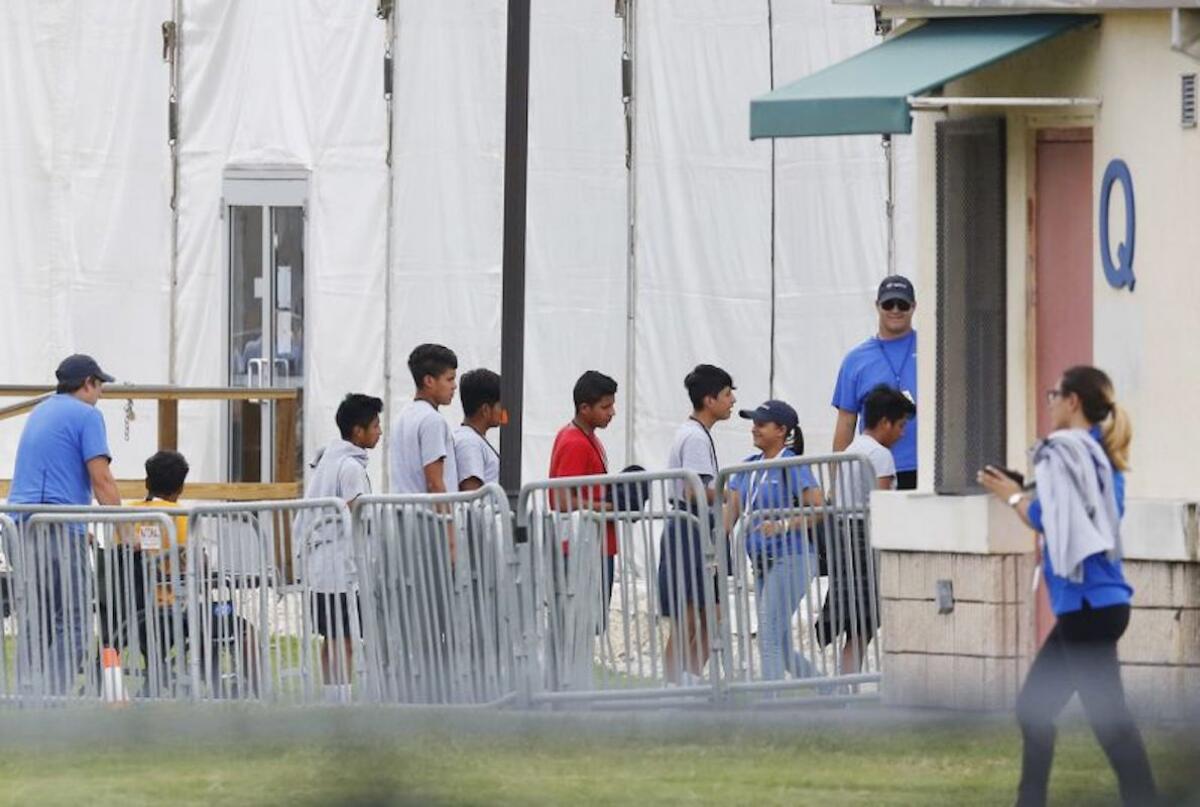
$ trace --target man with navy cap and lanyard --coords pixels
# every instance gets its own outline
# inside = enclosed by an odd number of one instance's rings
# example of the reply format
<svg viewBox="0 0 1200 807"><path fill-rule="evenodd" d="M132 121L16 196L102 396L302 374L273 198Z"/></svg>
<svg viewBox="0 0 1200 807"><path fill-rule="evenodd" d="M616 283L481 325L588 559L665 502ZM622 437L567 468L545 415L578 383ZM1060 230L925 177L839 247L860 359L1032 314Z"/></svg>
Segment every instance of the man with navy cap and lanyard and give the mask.
<svg viewBox="0 0 1200 807"><path fill-rule="evenodd" d="M839 372L832 403L838 412L833 444L834 452L841 452L850 444L859 430L864 402L869 392L877 385L884 384L899 390L916 405L917 401L917 335L911 324L916 305L913 285L906 277L894 275L886 278L880 284L877 295L878 333L851 350L844 359ZM892 449L896 470L896 489L913 490L917 483L917 421L915 417L910 420L902 438Z"/></svg>
<svg viewBox="0 0 1200 807"><path fill-rule="evenodd" d="M102 385L113 381L89 355L75 354L63 360L56 371L57 384L56 393L38 405L26 421L18 446L14 471L8 502L17 504L91 505L94 496L101 505L121 505L120 497L110 469L111 456L108 448L104 418L96 406L102 394Z"/></svg>
<svg viewBox="0 0 1200 807"><path fill-rule="evenodd" d="M57 392L38 405L27 418L19 443L8 501L12 504L90 505L94 498L101 506L122 504L110 467L111 458L103 416L96 407L102 393L102 384L114 381L91 356L76 354L64 359L56 369ZM81 668L86 642L84 627L87 605L83 588L87 569L85 525L71 525L66 546L53 541L27 547L27 574L44 574L46 622L50 630L50 686L57 692L66 692ZM38 571L30 560L39 555L43 571Z"/></svg>

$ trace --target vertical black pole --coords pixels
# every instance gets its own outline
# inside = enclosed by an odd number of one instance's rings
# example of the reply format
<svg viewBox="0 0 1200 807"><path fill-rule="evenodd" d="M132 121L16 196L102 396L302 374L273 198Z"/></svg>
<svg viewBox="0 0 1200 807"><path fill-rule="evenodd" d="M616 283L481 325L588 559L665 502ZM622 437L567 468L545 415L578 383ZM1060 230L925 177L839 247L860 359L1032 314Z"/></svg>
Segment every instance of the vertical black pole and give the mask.
<svg viewBox="0 0 1200 807"><path fill-rule="evenodd" d="M511 496L515 496L521 485L525 307L526 214L527 180L529 67L530 51L530 0L508 0L507 29L506 102L501 347L501 398L509 414L508 424L501 429L500 483Z"/></svg>

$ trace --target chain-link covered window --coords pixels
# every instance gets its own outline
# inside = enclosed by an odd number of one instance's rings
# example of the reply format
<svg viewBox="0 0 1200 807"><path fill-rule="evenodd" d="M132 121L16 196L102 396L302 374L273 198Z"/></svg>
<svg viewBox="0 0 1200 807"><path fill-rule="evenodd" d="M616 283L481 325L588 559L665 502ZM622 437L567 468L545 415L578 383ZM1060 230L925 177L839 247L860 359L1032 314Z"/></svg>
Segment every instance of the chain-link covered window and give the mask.
<svg viewBox="0 0 1200 807"><path fill-rule="evenodd" d="M1005 239L1006 197L1005 123L1001 118L973 118L938 122L936 129L937 185L937 399L935 446L935 489L938 493L955 494L978 492L976 473L984 464L1002 464L1005 459L1006 295L1005 290L1006 260Z"/></svg>

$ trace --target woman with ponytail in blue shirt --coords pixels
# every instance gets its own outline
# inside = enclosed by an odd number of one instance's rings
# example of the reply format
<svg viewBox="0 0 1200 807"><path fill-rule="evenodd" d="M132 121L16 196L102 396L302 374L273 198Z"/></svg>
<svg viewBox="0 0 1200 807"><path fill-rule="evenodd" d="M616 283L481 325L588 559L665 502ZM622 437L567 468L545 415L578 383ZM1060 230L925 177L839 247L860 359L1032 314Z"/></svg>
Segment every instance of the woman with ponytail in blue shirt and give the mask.
<svg viewBox="0 0 1200 807"><path fill-rule="evenodd" d="M1126 703L1116 645L1129 624L1132 589L1122 574L1119 522L1124 510L1124 490L1131 434L1128 415L1116 404L1111 379L1096 367L1078 366L1065 371L1058 387L1047 394L1054 433L1035 447L1036 495L1032 496L1000 469L989 466L979 473L980 484L1009 504L1023 521L1040 533L1044 576L1057 622L1031 666L1017 701L1017 714L1024 741L1022 769L1017 805L1045 805L1056 736L1055 720L1074 693L1078 694L1095 734L1116 773L1124 805L1152 804L1156 798L1154 781L1142 739Z"/></svg>

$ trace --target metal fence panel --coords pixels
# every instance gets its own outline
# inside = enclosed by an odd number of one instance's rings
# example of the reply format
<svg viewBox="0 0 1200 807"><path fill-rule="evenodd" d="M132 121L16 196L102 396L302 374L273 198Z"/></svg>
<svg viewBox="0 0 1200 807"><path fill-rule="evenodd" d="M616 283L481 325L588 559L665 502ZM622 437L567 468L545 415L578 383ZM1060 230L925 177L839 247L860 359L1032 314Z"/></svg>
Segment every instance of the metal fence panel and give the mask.
<svg viewBox="0 0 1200 807"><path fill-rule="evenodd" d="M472 492L429 495L366 495L355 502L354 528L373 697L388 703L423 704L497 704L517 697L516 626L512 568L514 564L511 514L504 491L494 484Z"/></svg>
<svg viewBox="0 0 1200 807"><path fill-rule="evenodd" d="M647 472L544 481L528 485L519 493L515 524L505 493L495 485L464 494L359 497L352 511L338 499L196 506L192 508L69 508L4 505L0 520L0 595L4 632L0 650L0 699L49 703L100 699L251 700L275 703L360 702L489 706L576 704L612 708L691 704L756 705L764 696L801 704L804 692L823 698L872 696L880 679L879 602L868 515L875 475L864 457L838 455L743 464L722 469L710 491L689 471Z"/></svg>
<svg viewBox="0 0 1200 807"><path fill-rule="evenodd" d="M7 575L2 584L8 605L4 641L4 691L12 702L60 703L79 700L172 699L186 696L191 688L183 651L186 628L179 549L174 520L161 512L139 508L36 507L9 505L0 525Z"/></svg>
<svg viewBox="0 0 1200 807"><path fill-rule="evenodd" d="M878 591L869 525L869 496L876 479L865 457L840 454L816 457L794 457L729 466L719 471L716 497L729 547L729 608L721 624L727 653L721 660L726 692L733 700L757 694L802 690L819 695L861 694L879 681L881 646L875 635L879 620Z"/></svg>
<svg viewBox="0 0 1200 807"><path fill-rule="evenodd" d="M20 601L22 593L19 574L21 536L17 524L8 514L0 513L0 590L0 624L2 628L0 635L0 699L7 701L18 694L17 673L17 648Z"/></svg>
<svg viewBox="0 0 1200 807"><path fill-rule="evenodd" d="M352 534L349 510L341 499L320 499L197 506L190 509L191 558L187 578L196 652L189 657L193 675L199 682L198 698L300 703L356 700L366 696L365 667L354 660L364 655L355 588Z"/></svg>
<svg viewBox="0 0 1200 807"><path fill-rule="evenodd" d="M519 591L523 634L530 659L528 693L530 702L645 703L653 701L712 700L719 682L717 665L709 663L720 641L718 605L726 559L716 548L707 494L698 476L688 471L646 472L551 480L523 487L517 507L518 523L525 535Z"/></svg>

